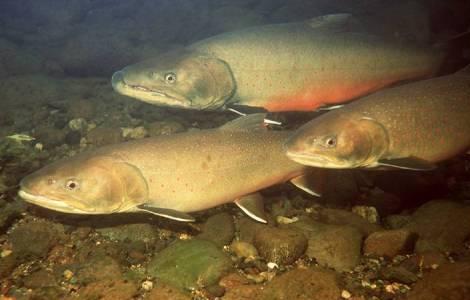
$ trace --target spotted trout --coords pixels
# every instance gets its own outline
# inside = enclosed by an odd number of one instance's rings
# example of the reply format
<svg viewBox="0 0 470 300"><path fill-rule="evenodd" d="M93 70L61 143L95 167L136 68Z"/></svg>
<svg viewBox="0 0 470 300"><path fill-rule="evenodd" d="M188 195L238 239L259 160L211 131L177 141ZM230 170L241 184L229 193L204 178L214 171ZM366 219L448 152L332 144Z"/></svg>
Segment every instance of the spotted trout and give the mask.
<svg viewBox="0 0 470 300"><path fill-rule="evenodd" d="M270 112L287 111L311 111L324 106L331 107L369 93L396 82L434 75L443 62L443 52L433 48L407 44L391 39L387 39L363 32L351 31L348 27L350 16L344 13L324 16L301 22L260 26L221 34L196 42L181 50L171 51L153 59L128 66L112 75L112 84L116 92L156 105L201 110L217 110L247 106L261 108Z"/></svg>
<svg viewBox="0 0 470 300"><path fill-rule="evenodd" d="M296 162L311 166L326 168L356 168L360 167L383 168L398 168L416 170L426 170L433 169L436 163L446 160L466 151L470 148L470 65L454 74L382 90L351 103L343 107L320 116L302 126L286 143L287 156Z"/></svg>
<svg viewBox="0 0 470 300"><path fill-rule="evenodd" d="M254 193L262 189L288 180L309 193L315 194L315 184L321 182L321 170L306 167L289 160L283 152L283 143L290 132L270 131L260 128L265 114L253 114L230 122L220 128L196 131L146 139L107 146L50 164L23 179L20 185L19 196L31 203L61 212L81 214L103 214L146 211L161 216L181 221L195 221L188 213L202 210L233 201L245 212L257 221L266 222L264 215L260 196Z"/></svg>

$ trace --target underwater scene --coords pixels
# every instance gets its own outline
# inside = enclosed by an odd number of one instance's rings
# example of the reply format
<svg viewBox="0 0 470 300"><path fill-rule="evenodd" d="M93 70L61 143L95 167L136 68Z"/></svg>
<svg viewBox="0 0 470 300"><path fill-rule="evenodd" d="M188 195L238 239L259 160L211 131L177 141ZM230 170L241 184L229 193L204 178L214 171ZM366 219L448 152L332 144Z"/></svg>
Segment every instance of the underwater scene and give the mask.
<svg viewBox="0 0 470 300"><path fill-rule="evenodd" d="M470 1L404 0L233 0L1 0L0 9L0 299L111 299L336 300L340 299L363 300L470 300Z"/></svg>

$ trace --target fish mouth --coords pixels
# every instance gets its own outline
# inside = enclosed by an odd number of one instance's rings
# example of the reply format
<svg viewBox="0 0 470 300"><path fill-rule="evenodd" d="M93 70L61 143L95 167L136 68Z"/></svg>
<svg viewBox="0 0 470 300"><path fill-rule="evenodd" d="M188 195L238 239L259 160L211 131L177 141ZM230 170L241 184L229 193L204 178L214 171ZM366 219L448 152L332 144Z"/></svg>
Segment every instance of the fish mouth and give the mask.
<svg viewBox="0 0 470 300"><path fill-rule="evenodd" d="M43 207L53 210L65 213L86 214L93 214L93 212L84 211L71 206L63 201L55 200L43 196L31 194L23 189L18 191L18 196L25 200L27 202Z"/></svg>
<svg viewBox="0 0 470 300"><path fill-rule="evenodd" d="M171 95L160 90L152 89L148 87L142 85L126 83L123 71L116 71L112 76L111 82L113 87L117 92L152 104L159 104L167 106L191 108L191 100L185 97Z"/></svg>
<svg viewBox="0 0 470 300"><path fill-rule="evenodd" d="M314 167L334 169L343 169L348 167L336 161L331 160L326 157L318 155L314 155L302 153L287 151L286 153L287 157L295 162L299 163L303 165Z"/></svg>

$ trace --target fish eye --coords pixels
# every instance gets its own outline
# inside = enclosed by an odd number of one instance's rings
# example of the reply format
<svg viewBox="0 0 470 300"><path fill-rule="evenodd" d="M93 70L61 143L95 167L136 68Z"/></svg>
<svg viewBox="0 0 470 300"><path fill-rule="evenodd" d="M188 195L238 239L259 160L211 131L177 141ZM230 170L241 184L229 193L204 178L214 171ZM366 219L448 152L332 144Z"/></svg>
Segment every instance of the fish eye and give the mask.
<svg viewBox="0 0 470 300"><path fill-rule="evenodd" d="M170 72L166 74L165 75L164 77L166 82L172 84L175 82L176 82L176 74L171 72Z"/></svg>
<svg viewBox="0 0 470 300"><path fill-rule="evenodd" d="M69 190L76 190L79 186L78 182L74 179L70 179L66 182L65 187Z"/></svg>
<svg viewBox="0 0 470 300"><path fill-rule="evenodd" d="M324 141L324 146L328 148L332 148L336 146L337 142L337 138L334 136L328 136L330 137L326 137Z"/></svg>

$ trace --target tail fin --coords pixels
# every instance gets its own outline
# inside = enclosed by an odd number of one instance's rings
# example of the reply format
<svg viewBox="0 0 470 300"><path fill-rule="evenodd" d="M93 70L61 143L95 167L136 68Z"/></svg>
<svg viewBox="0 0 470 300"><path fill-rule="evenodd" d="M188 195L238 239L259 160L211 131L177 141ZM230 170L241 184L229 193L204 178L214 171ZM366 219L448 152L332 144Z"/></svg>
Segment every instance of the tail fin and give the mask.
<svg viewBox="0 0 470 300"><path fill-rule="evenodd" d="M458 73L467 74L465 75L470 75L470 64L467 65L458 71Z"/></svg>
<svg viewBox="0 0 470 300"><path fill-rule="evenodd" d="M445 64L441 68L439 74L447 74L456 72L464 66L470 63L470 29L447 39L446 41L440 42L434 45L439 48L443 48L446 53Z"/></svg>

